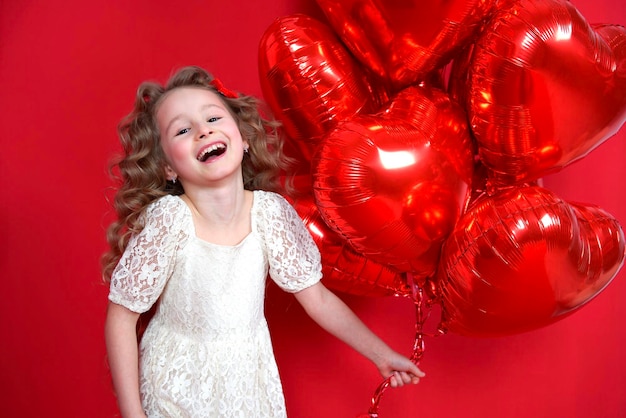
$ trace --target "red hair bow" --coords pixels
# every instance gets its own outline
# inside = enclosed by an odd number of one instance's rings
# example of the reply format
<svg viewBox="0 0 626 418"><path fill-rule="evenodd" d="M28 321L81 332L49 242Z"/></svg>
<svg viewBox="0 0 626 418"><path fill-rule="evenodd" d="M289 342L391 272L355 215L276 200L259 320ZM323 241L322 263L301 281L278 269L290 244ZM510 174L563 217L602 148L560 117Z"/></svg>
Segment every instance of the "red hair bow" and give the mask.
<svg viewBox="0 0 626 418"><path fill-rule="evenodd" d="M209 83L223 96L229 98L238 98L238 94L230 89L226 88L220 80L216 78L215 78Z"/></svg>

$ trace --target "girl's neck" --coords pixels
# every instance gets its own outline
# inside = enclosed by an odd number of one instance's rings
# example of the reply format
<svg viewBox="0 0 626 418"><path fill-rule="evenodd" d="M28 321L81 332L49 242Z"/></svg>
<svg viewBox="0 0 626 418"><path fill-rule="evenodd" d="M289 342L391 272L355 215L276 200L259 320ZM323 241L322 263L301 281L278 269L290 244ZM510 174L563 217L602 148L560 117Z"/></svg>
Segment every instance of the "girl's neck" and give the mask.
<svg viewBox="0 0 626 418"><path fill-rule="evenodd" d="M196 191L192 190L185 193L182 197L190 207L195 217L202 221L212 225L228 225L235 221L248 211L248 192L246 192L242 186L235 188L231 187L204 189L200 191Z"/></svg>
<svg viewBox="0 0 626 418"><path fill-rule="evenodd" d="M243 187L236 189L213 189L199 193L187 193L181 196L191 210L196 236L205 241L217 244L230 246L239 244L251 231L251 210L253 202L253 192L244 190Z"/></svg>

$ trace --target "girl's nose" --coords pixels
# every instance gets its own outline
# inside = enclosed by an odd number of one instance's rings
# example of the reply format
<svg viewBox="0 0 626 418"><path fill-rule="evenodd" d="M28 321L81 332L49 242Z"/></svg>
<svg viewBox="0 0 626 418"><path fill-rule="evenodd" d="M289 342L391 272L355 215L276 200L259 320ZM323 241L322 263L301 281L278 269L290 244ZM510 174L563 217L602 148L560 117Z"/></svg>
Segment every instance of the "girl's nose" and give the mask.
<svg viewBox="0 0 626 418"><path fill-rule="evenodd" d="M209 136L213 133L213 130L208 126L202 126L199 130L199 138L201 139L205 138Z"/></svg>

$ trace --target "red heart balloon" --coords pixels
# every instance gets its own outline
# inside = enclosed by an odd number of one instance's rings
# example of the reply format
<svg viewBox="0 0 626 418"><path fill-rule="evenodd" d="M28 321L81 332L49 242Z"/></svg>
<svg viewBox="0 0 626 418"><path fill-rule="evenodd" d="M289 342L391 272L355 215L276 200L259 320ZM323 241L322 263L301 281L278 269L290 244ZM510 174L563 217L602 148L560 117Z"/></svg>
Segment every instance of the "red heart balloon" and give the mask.
<svg viewBox="0 0 626 418"><path fill-rule="evenodd" d="M411 291L404 276L386 266L375 262L354 251L340 236L329 228L322 219L318 209L312 197L302 197L293 202L294 207L307 227L320 250L322 261L323 282L329 288L346 293L359 296L381 297L394 295L409 296Z"/></svg>
<svg viewBox="0 0 626 418"><path fill-rule="evenodd" d="M615 219L597 207L567 203L545 189L535 186L510 188L478 200L460 220L444 245L438 275L443 311L442 326L449 331L468 336L495 336L519 333L544 326L563 318L597 295L613 278L623 263L625 248L623 231Z"/></svg>
<svg viewBox="0 0 626 418"><path fill-rule="evenodd" d="M368 0L316 0L337 33L359 61L382 79L386 80L399 90L424 79L428 73L443 66L455 55L457 51L473 39L496 3L496 0L457 0L435 1L411 0L396 1Z"/></svg>
<svg viewBox="0 0 626 418"><path fill-rule="evenodd" d="M312 162L313 187L318 208L328 226L346 239L358 252L375 261L386 264L402 272L411 272L420 279L433 274L442 244L466 206L472 174L473 154L465 117L460 107L450 101L446 94L435 89L412 87L401 92L388 107L376 115L363 115L342 123L325 138Z"/></svg>
<svg viewBox="0 0 626 418"><path fill-rule="evenodd" d="M259 46L259 69L261 85L264 97L277 119L281 120L288 136L295 144L304 160L309 161L321 137L340 121L347 119L360 112L375 112L388 98L383 88L371 83L364 71L352 57L329 27L316 20L305 15L294 15L278 19L266 29Z"/></svg>
<svg viewBox="0 0 626 418"><path fill-rule="evenodd" d="M494 182L500 184L518 184L554 172L583 157L618 131L626 120L626 28L608 25L592 28L571 3L565 0L520 0L496 13L474 45L467 80L466 92L458 95L467 98L468 112L473 132L479 144L480 158L489 169Z"/></svg>

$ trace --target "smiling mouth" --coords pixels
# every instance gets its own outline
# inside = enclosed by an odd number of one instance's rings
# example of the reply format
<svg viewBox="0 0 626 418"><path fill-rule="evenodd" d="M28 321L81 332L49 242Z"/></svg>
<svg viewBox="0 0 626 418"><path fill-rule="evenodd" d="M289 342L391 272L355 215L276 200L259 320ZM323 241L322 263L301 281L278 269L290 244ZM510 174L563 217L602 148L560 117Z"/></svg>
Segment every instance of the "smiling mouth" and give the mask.
<svg viewBox="0 0 626 418"><path fill-rule="evenodd" d="M217 157L223 154L226 150L226 145L222 143L216 143L204 149L199 153L197 157L198 161L202 162L206 162L211 158Z"/></svg>

